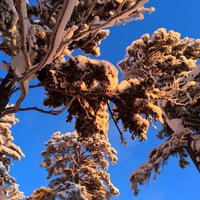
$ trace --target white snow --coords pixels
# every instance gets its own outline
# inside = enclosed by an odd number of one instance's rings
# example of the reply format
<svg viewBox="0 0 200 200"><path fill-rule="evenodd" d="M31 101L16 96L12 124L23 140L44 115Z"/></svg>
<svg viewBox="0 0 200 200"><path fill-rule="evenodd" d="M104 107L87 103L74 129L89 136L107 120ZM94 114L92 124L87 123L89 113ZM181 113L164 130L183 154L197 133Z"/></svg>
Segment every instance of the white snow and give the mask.
<svg viewBox="0 0 200 200"><path fill-rule="evenodd" d="M184 129L184 127L182 123L182 119L178 118L170 119L166 118L166 121L170 127L175 133L178 132L182 132Z"/></svg>
<svg viewBox="0 0 200 200"><path fill-rule="evenodd" d="M104 67L105 72L106 72L105 74L107 77L109 81L109 85L106 84L106 81L105 83L103 82L105 86L106 86L111 90L115 89L118 83L118 72L115 66L110 63L110 62L103 60L102 59L101 63Z"/></svg>
<svg viewBox="0 0 200 200"><path fill-rule="evenodd" d="M193 86L197 84L195 81L188 81L183 87L182 89L185 91L187 91L189 87Z"/></svg>
<svg viewBox="0 0 200 200"><path fill-rule="evenodd" d="M200 65L197 65L195 69L192 70L189 74L188 82L189 81L195 80L193 79L200 74Z"/></svg>
<svg viewBox="0 0 200 200"><path fill-rule="evenodd" d="M52 39L52 45L51 43L47 52L48 57L44 65L46 64L50 64L52 62L58 48L61 43L63 36L64 30L66 25L70 19L71 15L76 4L76 0L67 0L69 1L64 1L63 6L63 7L60 13L57 21L53 31L52 34L51 41Z"/></svg>
<svg viewBox="0 0 200 200"><path fill-rule="evenodd" d="M2 70L5 70L3 71L8 72L10 68L9 64L6 62L2 60L2 65L1 66Z"/></svg>
<svg viewBox="0 0 200 200"><path fill-rule="evenodd" d="M200 154L200 136L198 133L197 135L193 135L190 137L194 140L191 142L191 148L195 151L199 152Z"/></svg>
<svg viewBox="0 0 200 200"><path fill-rule="evenodd" d="M92 22L92 26L97 26L102 25L106 23L106 21L102 20L101 21L99 16L94 16L94 21Z"/></svg>
<svg viewBox="0 0 200 200"><path fill-rule="evenodd" d="M27 68L26 64L27 65L23 54L21 50L16 56L14 56L11 62L11 67L15 72L17 76L17 77L21 78L26 71L26 66Z"/></svg>
<svg viewBox="0 0 200 200"><path fill-rule="evenodd" d="M120 94L121 93L125 90L131 86L129 82L126 80L122 80L122 82L117 85L117 90Z"/></svg>
<svg viewBox="0 0 200 200"><path fill-rule="evenodd" d="M161 102L162 107L165 108L167 104L168 100L166 99L162 99Z"/></svg>
<svg viewBox="0 0 200 200"><path fill-rule="evenodd" d="M78 26L74 25L67 31L66 32L65 39L67 40L72 38L72 37L74 33L78 28Z"/></svg>

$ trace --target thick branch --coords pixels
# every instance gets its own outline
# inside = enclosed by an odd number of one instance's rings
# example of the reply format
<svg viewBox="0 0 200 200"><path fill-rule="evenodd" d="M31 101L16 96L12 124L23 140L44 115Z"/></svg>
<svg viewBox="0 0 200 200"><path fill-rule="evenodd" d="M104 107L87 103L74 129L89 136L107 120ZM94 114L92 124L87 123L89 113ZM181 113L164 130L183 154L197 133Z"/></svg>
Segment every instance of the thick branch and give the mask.
<svg viewBox="0 0 200 200"><path fill-rule="evenodd" d="M27 1L25 0L18 0L17 2L16 0L16 5L19 18L19 30L20 44L20 48L24 56L24 57L26 64L27 70L31 65L28 53L27 52L27 47L26 45L27 41L28 29L28 25L27 18L28 20L27 13L27 7L26 5Z"/></svg>
<svg viewBox="0 0 200 200"><path fill-rule="evenodd" d="M59 46L61 42L64 31L64 29L70 18L72 14L74 8L76 4L76 0L67 0L63 2L62 9L59 14L56 24L54 28L50 39L50 43L48 47L47 52L43 58L40 62L40 63L32 67L32 69L18 81L21 82L22 82L42 68L47 64L51 63Z"/></svg>
<svg viewBox="0 0 200 200"><path fill-rule="evenodd" d="M147 0L138 0L134 5L127 9L123 11L118 13L115 15L111 17L104 23L96 27L92 28L89 29L80 33L60 44L61 40L60 38L62 37L65 25L66 25L70 18L74 7L75 7L75 0L69 0L64 2L62 6L62 9L59 15L58 20L52 34L49 46L46 54L39 64L35 66L33 66L31 70L19 80L21 82L25 80L30 76L42 68L53 60L53 58L59 56L62 52L63 49L73 41L77 41L85 37L90 33L92 33L98 31L103 28L112 27L116 21L122 19L126 16L136 11L142 6L149 1ZM65 19L65 15L67 12L69 18Z"/></svg>
<svg viewBox="0 0 200 200"><path fill-rule="evenodd" d="M118 20L124 19L123 18L124 16L131 15L131 13L135 12L136 11L142 6L149 1L147 0L138 0L134 5L129 8L122 11L111 17L104 23L96 27L92 28L89 29L80 33L68 40L62 43L59 48L57 52L58 55L61 51L62 51L64 47L68 45L73 41L77 41L85 37L90 33L92 33L100 30L101 29L110 27L114 26L115 22Z"/></svg>

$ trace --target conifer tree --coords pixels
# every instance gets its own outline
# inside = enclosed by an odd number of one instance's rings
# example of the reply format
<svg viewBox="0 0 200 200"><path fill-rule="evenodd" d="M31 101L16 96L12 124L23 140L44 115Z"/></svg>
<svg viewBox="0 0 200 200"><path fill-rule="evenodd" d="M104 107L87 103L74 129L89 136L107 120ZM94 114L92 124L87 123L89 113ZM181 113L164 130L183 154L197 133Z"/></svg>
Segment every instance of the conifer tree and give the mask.
<svg viewBox="0 0 200 200"><path fill-rule="evenodd" d="M35 6L25 0L1 0L0 5L0 50L10 57L10 62L3 61L1 66L6 75L0 81L0 194L2 199L9 195L10 200L23 199L24 195L19 190L15 180L10 174L10 166L13 160L19 160L24 155L20 148L14 144L10 129L18 120L14 117L17 112L33 110L47 114L56 115L66 112L66 122L70 123L73 119L75 131L63 133L55 132L45 144L46 148L41 154L43 158L41 165L48 171L49 186L36 189L26 200L53 200L57 199L66 200L106 200L118 195L119 191L111 182L110 176L107 170L110 163L114 165L117 161L116 151L109 142L108 134L109 124L109 118L113 120L117 128L122 143L127 146L127 142L124 137L124 132L129 131L132 139L147 140L147 132L150 125L155 127L154 122L162 123L162 128L156 136L164 141L159 146L151 150L147 161L131 174L130 178L131 186L136 196L139 191L138 184L145 184L153 171L155 176L160 173L170 156L179 156L179 166L184 169L188 163L187 159L189 155L199 171L200 167L199 122L200 111L199 107L200 97L200 67L196 64L200 56L200 40L195 40L188 38L181 39L180 34L173 31L168 32L163 28L156 30L151 37L147 33L127 47L125 58L118 63L118 67L107 61L94 58L100 55L100 43L110 35L108 28L143 19L145 12L152 13L155 8L144 8L145 3L149 0L38 0ZM28 94L33 92L32 88L36 89L42 86L46 96L43 100L43 109L37 105L26 107L21 106ZM11 99L15 94L19 94L14 105L9 105ZM123 72L123 80L119 83L118 76L118 68ZM73 52L78 49L82 51L82 55L74 56ZM32 80L38 84L33 85Z"/></svg>

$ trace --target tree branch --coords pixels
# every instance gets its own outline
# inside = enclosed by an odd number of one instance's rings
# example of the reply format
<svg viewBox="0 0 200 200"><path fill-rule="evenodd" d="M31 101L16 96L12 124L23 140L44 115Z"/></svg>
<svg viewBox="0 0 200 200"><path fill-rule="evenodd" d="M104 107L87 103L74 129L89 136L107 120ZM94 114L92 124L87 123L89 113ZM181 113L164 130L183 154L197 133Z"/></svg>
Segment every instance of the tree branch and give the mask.
<svg viewBox="0 0 200 200"><path fill-rule="evenodd" d="M108 102L107 101L108 109L115 124L115 126L116 126L118 131L120 135L121 143L125 145L126 146L128 146L128 144L123 135L123 133L120 129L114 117L111 109Z"/></svg>
<svg viewBox="0 0 200 200"><path fill-rule="evenodd" d="M74 100L75 100L76 96L74 96L68 104L64 106L61 110L56 111L52 110L49 110L49 111L41 109L37 107L20 108L19 111L25 111L34 110L45 114L49 114L57 116L58 115L62 113L71 105Z"/></svg>
<svg viewBox="0 0 200 200"><path fill-rule="evenodd" d="M60 114L65 110L66 110L67 106L64 107L60 110L59 111L49 110L49 111L41 109L37 107L32 107L24 108L20 108L19 111L28 111L33 110L46 114L50 114L56 116Z"/></svg>
<svg viewBox="0 0 200 200"><path fill-rule="evenodd" d="M30 89L41 87L42 87L44 86L40 83L39 83L35 85L30 85L29 88ZM20 90L20 87L19 87L15 89L10 93L12 94Z"/></svg>
<svg viewBox="0 0 200 200"><path fill-rule="evenodd" d="M64 42L58 42L58 40L62 37L64 30L65 26L68 22L71 16L74 6L75 0L65 0L62 6L62 9L58 17L58 19L55 27L53 30L51 37L50 43L46 54L39 64L33 66L31 70L22 77L19 81L20 82L26 80L29 76L33 74L42 68L53 60L53 58L57 57L61 54L63 49L73 41L76 41L81 39L85 37L90 33L92 33L104 28L112 27L116 21L122 19L126 16L136 11L142 6L149 1L147 0L138 0L134 5L127 9L121 12L116 14L116 15L111 17L104 23L96 27L89 29L78 34ZM68 13L68 17L67 19L65 15L67 13ZM72 10L69 10L69 8L70 6ZM70 4L70 5L68 8L68 4Z"/></svg>
<svg viewBox="0 0 200 200"><path fill-rule="evenodd" d="M64 31L64 29L66 25L70 19L74 8L76 4L76 0L64 0L63 3L62 8L57 19L57 21L52 33L50 40L50 43L48 47L47 52L41 61L37 65L33 66L31 70L22 77L19 81L20 82L22 82L27 79L31 75L35 73L39 70L41 69L47 64L51 63L59 46L61 42Z"/></svg>
<svg viewBox="0 0 200 200"><path fill-rule="evenodd" d="M148 2L148 0L138 0L134 5L129 8L122 11L111 17L104 23L96 27L92 28L89 29L80 33L68 40L62 43L57 51L57 56L62 50L62 49L73 41L77 41L85 37L90 33L92 33L100 30L101 29L110 27L114 26L114 23L118 20L122 19L124 15L129 15L134 12L138 10L138 8L139 8L144 5L144 4Z"/></svg>
<svg viewBox="0 0 200 200"><path fill-rule="evenodd" d="M27 44L26 46L27 40L28 30L28 26L27 5L26 7L27 1L25 0L19 0L17 1L16 2L16 6L19 18L19 30L20 44L20 48L24 56L24 57L26 64L27 70L31 65L29 55L27 52ZM16 67L18 67L17 65Z"/></svg>

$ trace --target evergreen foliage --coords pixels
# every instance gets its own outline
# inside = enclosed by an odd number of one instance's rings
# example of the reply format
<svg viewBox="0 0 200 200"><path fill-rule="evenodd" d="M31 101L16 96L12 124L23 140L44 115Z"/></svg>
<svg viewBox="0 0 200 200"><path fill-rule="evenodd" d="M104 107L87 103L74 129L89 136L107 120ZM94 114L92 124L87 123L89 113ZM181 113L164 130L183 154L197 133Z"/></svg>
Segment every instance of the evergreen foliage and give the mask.
<svg viewBox="0 0 200 200"><path fill-rule="evenodd" d="M24 195L18 189L15 179L10 175L9 170L13 160L19 160L24 155L20 148L14 144L10 129L19 120L14 117L16 112L34 110L44 113L55 115L66 112L66 122L70 123L74 119L75 132L67 132L63 134L56 131L45 144L46 148L41 154L44 160L40 165L48 171L49 187L41 187L37 189L26 200L53 200L57 199L66 200L106 200L119 195L119 191L111 182L108 170L109 163L116 164L117 160L116 151L108 141L109 117L113 120L119 132L122 144L128 145L122 132L130 131L132 139L147 140L147 132L150 124L155 128L154 122L162 123L162 128L156 136L164 141L159 146L151 150L147 161L131 174L130 178L131 186L136 196L139 191L138 184L145 184L153 171L155 175L160 173L170 156L179 156L179 167L184 168L189 164L186 157L190 156L198 169L200 165L199 124L200 110L199 106L200 98L200 67L196 64L200 57L200 40L195 40L188 38L181 39L179 33L172 31L167 32L164 28L156 30L151 37L147 33L127 47L125 58L118 63L118 68L109 61L94 59L85 56L100 56L100 43L110 34L107 28L138 20L143 20L145 12L151 13L155 9L143 7L147 0L40 0L37 5L31 5L25 0L1 0L0 5L0 50L11 58L10 64L2 60L2 70L6 71L6 76L1 78L0 89L0 179L0 191L2 198L6 198L6 194L12 200L23 199ZM45 108L33 107L22 108L21 104L27 96L31 88L44 87L46 98L42 100ZM11 97L19 90L20 94L14 105L9 105ZM118 81L118 69L122 71L124 77L122 81ZM83 55L73 56L73 51L77 49L81 50ZM37 80L38 85L30 85L32 80Z"/></svg>

